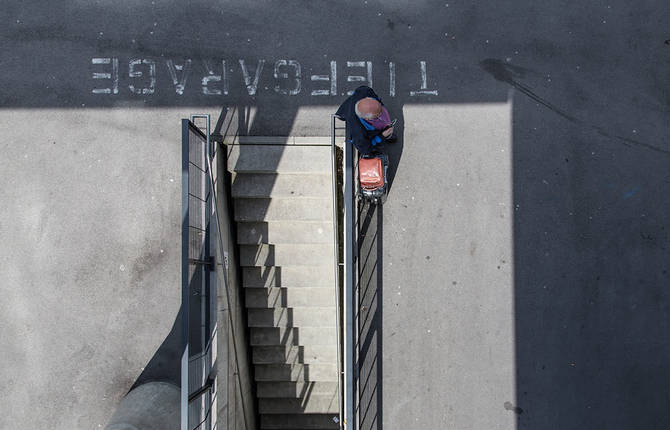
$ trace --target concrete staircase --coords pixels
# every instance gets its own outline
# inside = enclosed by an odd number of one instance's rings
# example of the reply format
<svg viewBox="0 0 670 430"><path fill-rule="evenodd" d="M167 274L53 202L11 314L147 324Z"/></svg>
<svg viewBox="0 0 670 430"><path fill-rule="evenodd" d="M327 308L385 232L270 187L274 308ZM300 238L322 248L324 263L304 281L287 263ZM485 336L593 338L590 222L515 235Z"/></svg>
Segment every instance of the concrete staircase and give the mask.
<svg viewBox="0 0 670 430"><path fill-rule="evenodd" d="M232 188L245 295L259 405L260 429L336 429L339 408L334 260L333 211L330 146L263 144L263 139L256 137L255 141L262 144L228 146L228 166L233 178ZM268 142L273 143L277 138L269 138Z"/></svg>

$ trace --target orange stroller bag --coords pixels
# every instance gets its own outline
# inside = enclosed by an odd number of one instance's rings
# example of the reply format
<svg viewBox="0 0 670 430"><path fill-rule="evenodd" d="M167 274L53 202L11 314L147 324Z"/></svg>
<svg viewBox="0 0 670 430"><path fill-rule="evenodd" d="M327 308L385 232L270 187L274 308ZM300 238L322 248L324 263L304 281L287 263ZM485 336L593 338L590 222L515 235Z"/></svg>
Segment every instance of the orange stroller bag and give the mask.
<svg viewBox="0 0 670 430"><path fill-rule="evenodd" d="M359 161L359 181L362 188L366 190L373 190L384 186L385 182L384 173L384 167L381 158L361 158Z"/></svg>

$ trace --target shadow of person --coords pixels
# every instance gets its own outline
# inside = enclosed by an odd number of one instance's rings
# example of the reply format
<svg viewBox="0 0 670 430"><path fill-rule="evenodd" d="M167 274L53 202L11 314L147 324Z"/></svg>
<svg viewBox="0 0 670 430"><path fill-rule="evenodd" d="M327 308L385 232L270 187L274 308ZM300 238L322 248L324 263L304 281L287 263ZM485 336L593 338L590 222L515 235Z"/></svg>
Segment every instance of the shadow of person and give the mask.
<svg viewBox="0 0 670 430"><path fill-rule="evenodd" d="M392 119L397 119L396 125L394 127L394 132L396 136L396 141L392 143L385 143L382 151L389 156L389 164L387 172L388 176L388 190L390 194L392 188L394 179L398 169L400 161L402 157L404 142L404 138L403 133L404 127L403 108L402 110L403 103L392 98L388 103L385 100L385 105Z"/></svg>

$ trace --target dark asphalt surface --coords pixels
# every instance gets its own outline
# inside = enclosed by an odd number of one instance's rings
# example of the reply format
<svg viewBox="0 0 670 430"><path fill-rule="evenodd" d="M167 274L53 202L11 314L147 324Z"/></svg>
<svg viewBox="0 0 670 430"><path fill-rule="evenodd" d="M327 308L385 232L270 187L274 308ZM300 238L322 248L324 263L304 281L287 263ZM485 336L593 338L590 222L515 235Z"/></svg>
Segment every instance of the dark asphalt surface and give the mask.
<svg viewBox="0 0 670 430"><path fill-rule="evenodd" d="M292 129L328 133L328 124L293 124L300 107L339 104L345 92L361 82L347 82L346 75L366 75L366 67L347 66L347 61L370 61L374 86L391 110L400 114L405 104L474 104L506 101L510 87L515 90L512 118L514 225L514 301L516 400L509 413L516 412L518 429L661 429L670 425L670 340L669 237L670 149L670 3L658 1L604 1L584 2L488 1L234 2L107 2L62 1L57 6L33 0L5 4L1 13L0 102L3 109L205 106L216 107L255 106L259 109L250 126L250 134L285 134ZM310 75L329 75L331 61L336 61L338 95L311 95L312 91L329 89L331 81L313 80ZM119 58L118 94L93 94L93 88L114 88L113 58ZM281 59L299 61L301 91L295 96L281 93L296 88L295 67L282 66ZM389 61L396 65L396 96L390 96ZM222 75L207 87L220 95L203 95L203 77ZM420 60L427 63L426 87L421 89ZM178 86L187 72L182 95L177 92L168 59ZM256 86L253 79L260 60L265 61ZM438 95L409 95L422 89L438 91ZM155 86L148 79L152 62L156 65ZM92 58L110 58L110 64L92 64ZM110 73L110 79L93 79L93 73ZM406 355L408 362L422 359L420 353ZM129 70L129 61L146 59L133 69ZM459 169L445 158L444 169ZM393 160L403 169L400 151ZM222 67L224 59L227 67L225 88ZM394 407L386 402L381 413ZM129 83L141 94L132 94Z"/></svg>

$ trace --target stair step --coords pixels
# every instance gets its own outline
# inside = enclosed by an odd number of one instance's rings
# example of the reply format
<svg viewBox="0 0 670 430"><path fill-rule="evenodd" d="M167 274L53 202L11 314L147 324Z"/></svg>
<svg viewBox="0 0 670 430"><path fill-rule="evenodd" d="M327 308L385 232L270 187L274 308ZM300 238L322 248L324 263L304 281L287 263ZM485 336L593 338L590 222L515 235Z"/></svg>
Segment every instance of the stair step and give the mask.
<svg viewBox="0 0 670 430"><path fill-rule="evenodd" d="M224 143L228 145L242 144L283 145L312 145L331 146L332 142L332 136L281 136L243 135L232 135L230 136L224 136ZM340 146L344 143L338 140L343 140L344 133L343 129L339 129L339 133L335 135L343 138L341 139L336 139L335 144ZM316 114L316 119L319 114Z"/></svg>
<svg viewBox="0 0 670 430"><path fill-rule="evenodd" d="M240 245L240 266L275 266L294 265L313 266L311 265L324 266L333 264L334 248L331 244L283 244L273 245L264 244L260 245Z"/></svg>
<svg viewBox="0 0 670 430"><path fill-rule="evenodd" d="M247 308L265 308L310 307L314 306L319 307L335 306L335 288L294 287L290 288L282 287L272 287L270 288L245 288L245 304Z"/></svg>
<svg viewBox="0 0 670 430"><path fill-rule="evenodd" d="M299 337L299 328L295 327L254 327L250 329L250 345L255 346L291 345L299 345L298 335Z"/></svg>
<svg viewBox="0 0 670 430"><path fill-rule="evenodd" d="M311 175L281 173L283 174L269 173L233 173L232 182L232 197L236 198L240 197L251 198L302 197L311 197L332 198L332 173L329 171L322 174L315 173Z"/></svg>
<svg viewBox="0 0 670 430"><path fill-rule="evenodd" d="M337 395L320 395L310 394L304 398L261 398L259 401L259 414L285 414L290 413L299 414L322 413L328 413L339 414L339 404Z"/></svg>
<svg viewBox="0 0 670 430"><path fill-rule="evenodd" d="M329 364L255 364L255 381L332 381L336 382L338 378L337 364L333 363Z"/></svg>
<svg viewBox="0 0 670 430"><path fill-rule="evenodd" d="M264 266L260 267L242 267L242 278L244 287L257 288L281 286L282 282L281 278L281 268L274 266Z"/></svg>
<svg viewBox="0 0 670 430"><path fill-rule="evenodd" d="M337 363L337 349L335 344L331 345L311 346L295 346L291 345L277 346L254 346L252 349L252 360L254 364L330 364Z"/></svg>
<svg viewBox="0 0 670 430"><path fill-rule="evenodd" d="M334 239L333 232L333 225L332 221L273 221L269 222L237 222L237 240L238 244L272 244L291 243L295 244L300 243L333 243Z"/></svg>
<svg viewBox="0 0 670 430"><path fill-rule="evenodd" d="M328 221L332 222L333 217L332 204L332 199L328 198L253 198L236 198L234 202L234 216L236 221L248 221L252 222L273 221Z"/></svg>
<svg viewBox="0 0 670 430"><path fill-rule="evenodd" d="M308 345L312 346L325 345L337 345L337 335L336 330L332 327L256 327L250 329L250 345L255 346L301 345Z"/></svg>
<svg viewBox="0 0 670 430"><path fill-rule="evenodd" d="M332 287L335 281L335 275L332 261L327 263L329 264L322 267L308 266L281 266L243 267L243 283L244 287L267 287L276 286L299 287L319 286Z"/></svg>
<svg viewBox="0 0 670 430"><path fill-rule="evenodd" d="M248 309L248 327L332 327L335 331L336 316L335 307L311 307L307 308L282 308L260 309Z"/></svg>
<svg viewBox="0 0 670 430"><path fill-rule="evenodd" d="M261 419L260 428L263 430L292 430L303 429L316 430L339 429L338 418L338 414L261 414Z"/></svg>
<svg viewBox="0 0 670 430"><path fill-rule="evenodd" d="M339 387L337 382L317 381L309 382L257 382L257 396L260 398L298 398L313 395L319 395L338 396Z"/></svg>
<svg viewBox="0 0 670 430"><path fill-rule="evenodd" d="M260 382L256 383L256 391L259 398L297 398L312 395L319 395L338 396L339 387L337 382L317 381L303 382L299 381L297 382Z"/></svg>
<svg viewBox="0 0 670 430"><path fill-rule="evenodd" d="M292 146L270 145L230 145L228 149L228 170L237 172L252 173L257 173L328 174L332 171L331 162L331 148L326 146Z"/></svg>

